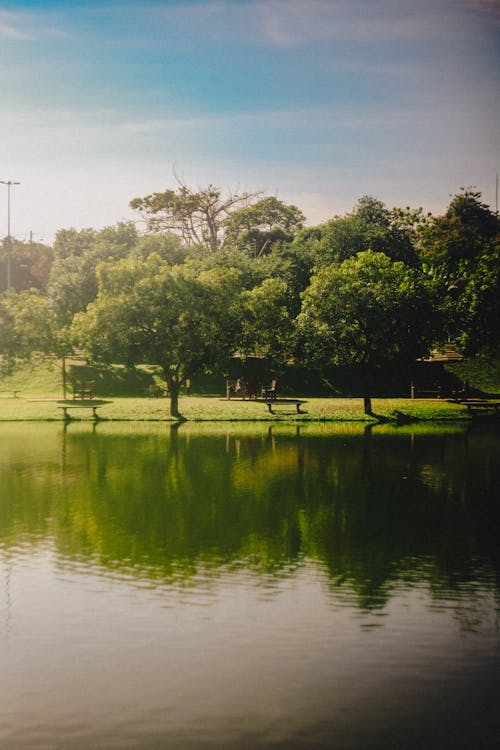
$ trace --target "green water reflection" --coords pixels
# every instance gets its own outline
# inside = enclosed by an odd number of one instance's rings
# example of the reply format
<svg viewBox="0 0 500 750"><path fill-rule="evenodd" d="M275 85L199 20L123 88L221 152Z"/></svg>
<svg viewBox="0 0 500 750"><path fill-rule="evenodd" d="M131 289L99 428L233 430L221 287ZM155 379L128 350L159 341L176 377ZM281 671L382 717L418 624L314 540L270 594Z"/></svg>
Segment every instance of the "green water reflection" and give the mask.
<svg viewBox="0 0 500 750"><path fill-rule="evenodd" d="M57 553L58 565L90 564L102 574L190 586L197 574L216 577L220 571L243 568L270 579L289 575L307 560L324 568L331 589L351 591L359 609L384 608L394 588L409 587L425 580L437 599L462 596L470 602L477 583L499 595L500 548L498 544L499 527L500 443L497 430L412 430L311 427L307 428L205 427L183 425L179 428L115 425L70 425L68 429L52 426L4 425L0 430L0 546L6 555L32 550L49 542Z"/></svg>

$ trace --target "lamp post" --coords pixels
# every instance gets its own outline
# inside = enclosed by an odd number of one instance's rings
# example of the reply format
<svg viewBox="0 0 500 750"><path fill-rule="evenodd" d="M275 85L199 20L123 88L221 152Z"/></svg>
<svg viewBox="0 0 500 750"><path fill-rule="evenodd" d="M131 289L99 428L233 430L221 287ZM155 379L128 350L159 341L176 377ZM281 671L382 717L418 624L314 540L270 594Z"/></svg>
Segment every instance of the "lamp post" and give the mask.
<svg viewBox="0 0 500 750"><path fill-rule="evenodd" d="M10 190L12 185L19 185L20 182L0 180L0 184L7 185L7 230L6 275L6 288L9 289L11 285L11 244L10 221Z"/></svg>

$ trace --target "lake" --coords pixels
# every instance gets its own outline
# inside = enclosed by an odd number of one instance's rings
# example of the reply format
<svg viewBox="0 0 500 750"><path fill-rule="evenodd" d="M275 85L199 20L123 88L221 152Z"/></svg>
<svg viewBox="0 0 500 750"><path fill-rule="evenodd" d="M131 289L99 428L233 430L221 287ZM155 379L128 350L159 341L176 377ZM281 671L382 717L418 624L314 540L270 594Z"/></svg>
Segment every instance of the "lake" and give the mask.
<svg viewBox="0 0 500 750"><path fill-rule="evenodd" d="M176 749L182 750L327 749L496 749L500 732L500 433L495 425L438 428L341 425L196 424L68 424L2 424L0 428L0 746L3 750Z"/></svg>

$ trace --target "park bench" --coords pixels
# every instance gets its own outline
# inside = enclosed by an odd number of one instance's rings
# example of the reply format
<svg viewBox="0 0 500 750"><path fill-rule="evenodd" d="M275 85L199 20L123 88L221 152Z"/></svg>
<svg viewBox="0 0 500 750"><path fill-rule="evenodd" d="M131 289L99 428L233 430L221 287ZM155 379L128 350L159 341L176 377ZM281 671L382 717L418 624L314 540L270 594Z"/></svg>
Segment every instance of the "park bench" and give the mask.
<svg viewBox="0 0 500 750"><path fill-rule="evenodd" d="M93 387L96 381L85 381L78 384L73 384L73 399L79 399L84 400L93 398Z"/></svg>
<svg viewBox="0 0 500 750"><path fill-rule="evenodd" d="M435 398L439 399L442 398L442 387L438 384L433 387L421 389L422 388L416 388L412 382L411 385L411 399L426 398Z"/></svg>
<svg viewBox="0 0 500 750"><path fill-rule="evenodd" d="M261 395L263 399L268 400L276 400L277 392L277 380L273 379L270 385L266 386L262 386L261 391Z"/></svg>
<svg viewBox="0 0 500 750"><path fill-rule="evenodd" d="M500 406L500 401L490 401L486 399L467 399L460 402L463 405L467 407L467 411L471 414L488 411L492 411L496 414L500 413L499 412Z"/></svg>
<svg viewBox="0 0 500 750"><path fill-rule="evenodd" d="M84 401L82 400L75 403L75 401L58 401L58 408L63 410L63 420L67 422L72 420L73 418L68 412L68 410L81 409L92 409L93 419L94 421L98 421L100 417L98 417L97 410L103 406L113 402L110 401L100 400Z"/></svg>
<svg viewBox="0 0 500 750"><path fill-rule="evenodd" d="M17 394L21 391L18 390L10 389L2 389L4 390L0 390L0 393L10 393L13 395L10 397L14 398L18 398Z"/></svg>

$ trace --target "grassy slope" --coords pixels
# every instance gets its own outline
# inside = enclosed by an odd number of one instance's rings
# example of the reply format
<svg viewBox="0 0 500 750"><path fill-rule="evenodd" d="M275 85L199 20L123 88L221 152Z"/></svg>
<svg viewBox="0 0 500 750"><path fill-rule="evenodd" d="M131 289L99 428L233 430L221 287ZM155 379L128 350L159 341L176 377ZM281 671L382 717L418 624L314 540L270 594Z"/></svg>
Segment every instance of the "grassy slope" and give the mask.
<svg viewBox="0 0 500 750"><path fill-rule="evenodd" d="M480 356L459 362L447 366L447 369L455 374L463 381L468 380L472 387L473 387L490 394L500 394L500 354L495 357L490 357Z"/></svg>
<svg viewBox="0 0 500 750"><path fill-rule="evenodd" d="M180 399L180 411L188 420L207 421L278 421L282 420L309 421L374 421L363 413L362 399L322 398L311 398L302 406L306 413L297 415L294 406L278 407L275 414L270 414L265 404L245 401L229 401L216 397L185 396ZM463 419L467 416L463 407L443 401L426 401L403 399L373 399L373 412L383 418L395 420L398 412L415 419L437 420ZM131 398L117 397L101 408L99 413L105 420L132 420L161 421L170 419L168 399ZM0 421L37 420L61 420L62 414L55 401L31 400L25 397L14 399L3 395L0 401ZM72 411L72 417L85 419L91 418L91 410Z"/></svg>
<svg viewBox="0 0 500 750"><path fill-rule="evenodd" d="M224 383L221 378L220 389L222 397L183 396L180 400L180 411L188 420L205 421L373 421L363 413L361 398L309 398L303 408L307 412L303 415L297 414L294 407L277 407L275 415L270 414L264 404L222 399ZM102 419L158 421L169 420L169 402L167 398L153 399L146 398L147 386L153 379L152 371L145 368L133 371L118 367L102 370L86 367L77 362L69 363L70 373L74 380L92 379L96 381L95 393L98 397L109 398L114 402L103 407L100 411ZM0 393L0 421L35 420L61 420L61 411L53 401L31 401L35 398L62 398L61 371L57 365L39 364L33 367L25 365L12 374L0 380L0 390L15 389L20 391L19 398L13 399L8 392ZM398 399L373 399L373 409L375 414L385 419L396 420L398 412L409 418L424 420L441 420L466 419L467 415L463 407L446 401ZM76 418L88 419L91 415L90 410L75 411L71 413Z"/></svg>

